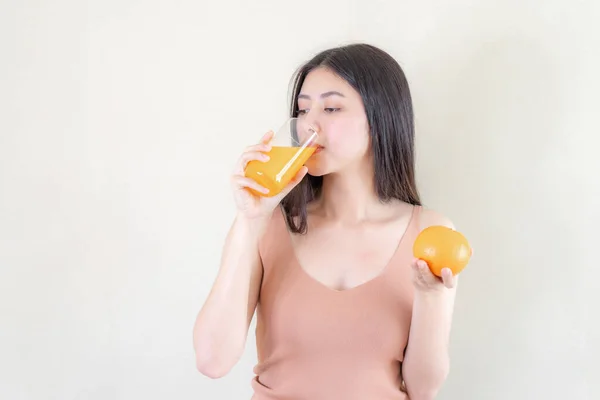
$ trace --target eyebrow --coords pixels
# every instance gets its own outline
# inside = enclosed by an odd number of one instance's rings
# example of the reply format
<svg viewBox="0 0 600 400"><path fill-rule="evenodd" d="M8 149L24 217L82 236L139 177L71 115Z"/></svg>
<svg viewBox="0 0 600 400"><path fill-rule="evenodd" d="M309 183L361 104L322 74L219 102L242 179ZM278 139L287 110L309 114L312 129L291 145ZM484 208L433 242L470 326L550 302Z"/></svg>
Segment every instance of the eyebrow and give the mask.
<svg viewBox="0 0 600 400"><path fill-rule="evenodd" d="M322 93L320 96L321 99L333 96L336 96L345 97L343 94L337 91L327 91L329 92ZM298 97L298 99L310 99L312 98L308 95L304 94L299 94Z"/></svg>

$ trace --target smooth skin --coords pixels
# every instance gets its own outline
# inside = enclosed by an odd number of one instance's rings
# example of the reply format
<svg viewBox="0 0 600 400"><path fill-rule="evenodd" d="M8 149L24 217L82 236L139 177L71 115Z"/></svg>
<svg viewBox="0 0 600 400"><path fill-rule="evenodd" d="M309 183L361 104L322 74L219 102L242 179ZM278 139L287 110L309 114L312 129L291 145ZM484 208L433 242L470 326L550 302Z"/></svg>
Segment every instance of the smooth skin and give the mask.
<svg viewBox="0 0 600 400"><path fill-rule="evenodd" d="M248 329L255 310L262 276L262 266L258 251L258 243L279 203L306 174L323 177L322 196L308 206L309 231L306 235L291 235L295 254L306 273L331 290L350 290L374 278L385 268L409 223L413 206L400 201L380 202L374 190L374 175L367 119L360 95L345 81L325 68L317 68L308 74L299 96L299 118L305 119L319 131L319 144L323 148L312 157L283 192L272 198L253 196L246 188L265 190L253 181L243 177L244 166L251 160L265 160L263 151L267 151L272 132L264 136L260 144L248 148L240 157L232 178L232 185L237 208L237 216L229 232L222 254L222 262L214 285L197 318L194 328L194 344L198 369L205 375L214 378L222 377L236 364L244 350ZM424 261L415 259L412 264L415 293L409 339L402 368L405 389L412 400L426 400L435 398L449 371L448 345L458 277L445 268L441 279L432 274ZM423 209L420 219L420 230L432 225L443 225L454 228L452 222L434 211Z"/></svg>

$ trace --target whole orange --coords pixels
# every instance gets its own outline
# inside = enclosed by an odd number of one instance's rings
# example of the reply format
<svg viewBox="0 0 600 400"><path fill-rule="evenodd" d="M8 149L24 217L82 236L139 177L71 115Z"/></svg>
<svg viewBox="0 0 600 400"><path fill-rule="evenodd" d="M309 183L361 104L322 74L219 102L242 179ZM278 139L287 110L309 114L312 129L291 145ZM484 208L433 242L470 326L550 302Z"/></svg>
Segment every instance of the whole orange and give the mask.
<svg viewBox="0 0 600 400"><path fill-rule="evenodd" d="M413 253L415 257L426 261L433 274L440 277L442 269L447 267L456 275L462 271L468 263L472 253L470 245L464 235L457 231L445 226L434 225L422 230L417 237L413 245Z"/></svg>

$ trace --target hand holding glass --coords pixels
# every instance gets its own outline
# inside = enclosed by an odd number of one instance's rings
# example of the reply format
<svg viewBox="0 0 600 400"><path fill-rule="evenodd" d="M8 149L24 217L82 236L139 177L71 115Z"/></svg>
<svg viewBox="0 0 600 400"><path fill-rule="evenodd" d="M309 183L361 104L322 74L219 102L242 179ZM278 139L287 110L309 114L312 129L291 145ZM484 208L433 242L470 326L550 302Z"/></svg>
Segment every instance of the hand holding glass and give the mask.
<svg viewBox="0 0 600 400"><path fill-rule="evenodd" d="M270 191L266 194L249 189L254 195L269 197L275 196L283 190L315 151L317 147L318 134L315 129L305 122L297 118L291 118L276 132L270 143L272 149L266 154L271 158L266 162L254 160L249 162L245 169L245 176L252 179Z"/></svg>

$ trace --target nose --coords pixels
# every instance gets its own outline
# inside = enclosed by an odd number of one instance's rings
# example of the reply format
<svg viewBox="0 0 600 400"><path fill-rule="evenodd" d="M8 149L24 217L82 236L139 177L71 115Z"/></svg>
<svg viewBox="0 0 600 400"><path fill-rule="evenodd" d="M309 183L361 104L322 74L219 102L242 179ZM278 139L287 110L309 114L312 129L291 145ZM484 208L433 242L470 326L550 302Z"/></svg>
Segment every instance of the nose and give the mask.
<svg viewBox="0 0 600 400"><path fill-rule="evenodd" d="M319 134L321 134L321 126L319 121L319 117L318 110L317 110L313 108L309 111L307 115L305 115L303 119L309 129L311 128Z"/></svg>
<svg viewBox="0 0 600 400"><path fill-rule="evenodd" d="M312 144L318 143L322 140L321 136L320 127L318 123L318 120L314 119L308 118L303 117L300 123L299 129L301 138L302 141L306 143L314 143ZM315 131L317 134L315 137Z"/></svg>
<svg viewBox="0 0 600 400"><path fill-rule="evenodd" d="M307 127L309 131L315 131L318 133L320 133L320 126L317 120L315 119L307 121Z"/></svg>

